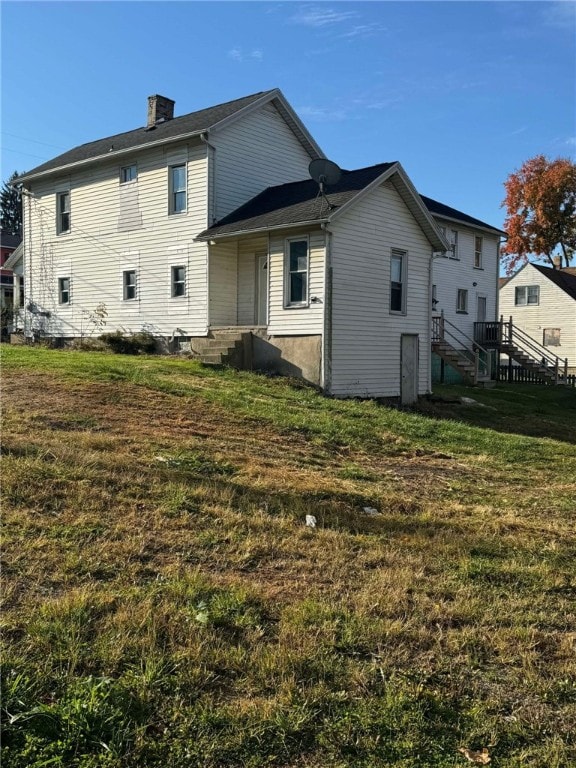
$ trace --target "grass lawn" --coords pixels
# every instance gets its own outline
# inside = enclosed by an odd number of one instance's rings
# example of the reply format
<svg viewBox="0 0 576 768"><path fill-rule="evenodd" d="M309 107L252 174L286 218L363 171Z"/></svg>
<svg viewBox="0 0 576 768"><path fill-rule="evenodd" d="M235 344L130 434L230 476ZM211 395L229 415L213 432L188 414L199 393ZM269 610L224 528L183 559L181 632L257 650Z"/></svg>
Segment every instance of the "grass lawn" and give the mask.
<svg viewBox="0 0 576 768"><path fill-rule="evenodd" d="M576 516L576 389L507 385L488 390L443 387L415 411L401 411L370 401L332 401L300 383L228 370L210 370L186 360L2 347L3 457L2 768L195 768L284 766L288 768L443 768L486 763L501 768L561 768L576 764L576 593L574 520ZM316 528L306 527L306 514L316 517ZM459 395L478 401L462 406Z"/></svg>

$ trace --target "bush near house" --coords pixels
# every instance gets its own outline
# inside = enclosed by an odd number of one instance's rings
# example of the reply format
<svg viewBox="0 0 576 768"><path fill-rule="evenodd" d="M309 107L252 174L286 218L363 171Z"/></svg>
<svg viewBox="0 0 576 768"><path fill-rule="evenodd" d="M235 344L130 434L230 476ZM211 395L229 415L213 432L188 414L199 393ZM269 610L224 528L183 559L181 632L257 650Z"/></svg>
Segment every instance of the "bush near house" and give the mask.
<svg viewBox="0 0 576 768"><path fill-rule="evenodd" d="M4 351L3 517L4 521L2 729L4 767L57 765L90 768L233 766L446 768L484 762L506 768L561 768L575 762L576 702L574 647L574 508L576 468L575 390L526 386L483 391L456 389L482 403L465 406L447 387L419 411L403 412L368 401L334 401L288 381L229 370L211 371L192 361L12 347ZM305 526L306 514L316 517L316 528Z"/></svg>

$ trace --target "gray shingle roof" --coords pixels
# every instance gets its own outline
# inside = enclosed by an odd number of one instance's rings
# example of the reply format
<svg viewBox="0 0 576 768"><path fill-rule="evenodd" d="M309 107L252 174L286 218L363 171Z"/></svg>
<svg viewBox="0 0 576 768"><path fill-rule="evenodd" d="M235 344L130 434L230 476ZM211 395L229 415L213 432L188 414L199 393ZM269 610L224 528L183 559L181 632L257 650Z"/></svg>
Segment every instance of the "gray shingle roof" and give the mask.
<svg viewBox="0 0 576 768"><path fill-rule="evenodd" d="M110 153L134 148L157 141L168 140L184 135L199 133L206 130L263 97L274 91L264 91L159 123L149 129L145 126L129 131L78 146L34 168L21 176L20 180L79 162L102 157Z"/></svg>
<svg viewBox="0 0 576 768"><path fill-rule="evenodd" d="M288 226L300 223L318 222L326 220L331 212L342 206L378 177L391 167L395 163L384 163L352 171L343 171L340 181L335 185L327 187L325 191L331 207L329 207L325 199L320 196L317 182L311 179L270 187L200 234L197 239L206 240L219 236L244 232Z"/></svg>
<svg viewBox="0 0 576 768"><path fill-rule="evenodd" d="M537 264L533 264L531 265L539 271L565 292L572 298L576 300L576 275L568 271L544 266Z"/></svg>
<svg viewBox="0 0 576 768"><path fill-rule="evenodd" d="M428 197L421 195L421 197L429 211L434 215L446 217L450 219L454 219L463 223L473 226L491 230L497 233L504 235L505 233L489 224L468 215L460 211Z"/></svg>

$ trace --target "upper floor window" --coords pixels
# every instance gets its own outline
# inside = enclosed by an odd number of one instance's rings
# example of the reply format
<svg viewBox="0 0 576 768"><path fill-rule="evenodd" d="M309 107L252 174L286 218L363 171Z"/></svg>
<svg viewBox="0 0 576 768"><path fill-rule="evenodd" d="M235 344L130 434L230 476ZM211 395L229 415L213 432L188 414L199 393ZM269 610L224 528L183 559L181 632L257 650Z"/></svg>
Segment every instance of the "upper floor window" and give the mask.
<svg viewBox="0 0 576 768"><path fill-rule="evenodd" d="M393 249L391 254L390 269L390 312L404 313L406 301L406 252L397 249Z"/></svg>
<svg viewBox="0 0 576 768"><path fill-rule="evenodd" d="M187 202L186 171L186 164L173 165L169 167L169 213L174 214L186 212Z"/></svg>
<svg viewBox="0 0 576 768"><path fill-rule="evenodd" d="M65 233L70 231L70 193L67 191L57 193L57 234Z"/></svg>
<svg viewBox="0 0 576 768"><path fill-rule="evenodd" d="M58 279L58 300L59 304L70 304L70 277L62 277Z"/></svg>
<svg viewBox="0 0 576 768"><path fill-rule="evenodd" d="M186 296L186 266L171 266L171 296L174 297Z"/></svg>
<svg viewBox="0 0 576 768"><path fill-rule="evenodd" d="M123 300L131 300L136 299L137 295L136 272L135 270L127 270L123 272Z"/></svg>
<svg viewBox="0 0 576 768"><path fill-rule="evenodd" d="M307 305L308 301L308 282L309 260L308 239L295 239L293 240L287 240L286 263L286 306L300 305L298 306Z"/></svg>
<svg viewBox="0 0 576 768"><path fill-rule="evenodd" d="M450 248L449 257L455 259L459 259L458 250L458 231L451 229L449 232L449 238Z"/></svg>
<svg viewBox="0 0 576 768"><path fill-rule="evenodd" d="M539 305L539 285L533 285L531 286L517 286L515 289L515 306L530 305Z"/></svg>
<svg viewBox="0 0 576 768"><path fill-rule="evenodd" d="M483 236L475 236L474 264L474 267L479 269L482 268Z"/></svg>
<svg viewBox="0 0 576 768"><path fill-rule="evenodd" d="M457 294L457 302L456 311L459 313L468 313L468 289L458 289Z"/></svg>
<svg viewBox="0 0 576 768"><path fill-rule="evenodd" d="M120 171L120 182L123 184L138 180L137 179L137 168L136 164L122 167Z"/></svg>

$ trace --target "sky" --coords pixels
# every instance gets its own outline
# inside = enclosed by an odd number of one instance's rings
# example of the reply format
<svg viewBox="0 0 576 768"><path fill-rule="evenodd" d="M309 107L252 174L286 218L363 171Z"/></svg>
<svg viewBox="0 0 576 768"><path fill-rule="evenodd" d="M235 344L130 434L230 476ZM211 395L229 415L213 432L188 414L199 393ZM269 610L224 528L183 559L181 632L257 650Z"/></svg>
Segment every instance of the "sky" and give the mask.
<svg viewBox="0 0 576 768"><path fill-rule="evenodd" d="M576 2L423 1L381 2L241 2L145 2L22 2L1 1L1 168L3 181L14 171L24 172L74 146L145 125L148 95L158 93L176 101L175 117L270 88L279 87L327 156L346 170L399 160L419 191L501 229L505 215L502 205L505 178L534 155L574 158L576 151Z"/></svg>

